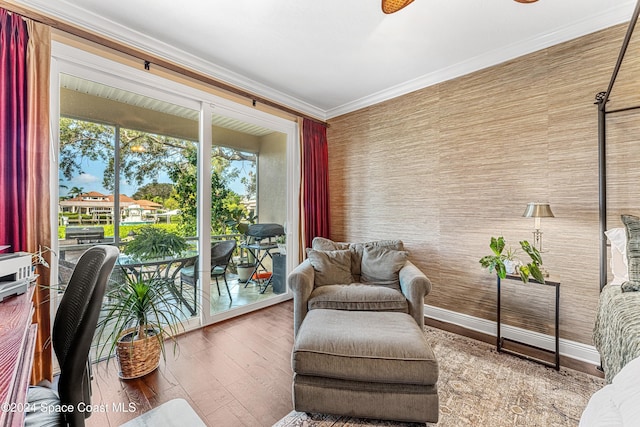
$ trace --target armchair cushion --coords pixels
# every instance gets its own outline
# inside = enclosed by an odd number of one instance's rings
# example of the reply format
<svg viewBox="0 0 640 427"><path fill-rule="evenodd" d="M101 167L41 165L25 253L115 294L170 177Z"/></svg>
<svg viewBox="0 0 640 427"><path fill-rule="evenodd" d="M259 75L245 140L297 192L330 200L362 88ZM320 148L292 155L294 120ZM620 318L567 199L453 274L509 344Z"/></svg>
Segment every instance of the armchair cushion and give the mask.
<svg viewBox="0 0 640 427"><path fill-rule="evenodd" d="M348 250L332 250L324 251L312 249L308 251L307 256L315 271L315 286L322 286L338 284L348 284L354 281L351 272L351 252Z"/></svg>
<svg viewBox="0 0 640 427"><path fill-rule="evenodd" d="M404 295L398 290L393 289L381 286L374 286L356 283L347 285L331 285L316 287L312 292L309 298L308 305L308 310L319 309L326 309L356 311L388 311L408 313L408 302Z"/></svg>
<svg viewBox="0 0 640 427"><path fill-rule="evenodd" d="M381 246L372 246L365 245L362 256L361 269L361 282L370 284L391 287L389 288L400 290L399 277L399 271L405 264L408 257L408 253L404 251L394 250Z"/></svg>

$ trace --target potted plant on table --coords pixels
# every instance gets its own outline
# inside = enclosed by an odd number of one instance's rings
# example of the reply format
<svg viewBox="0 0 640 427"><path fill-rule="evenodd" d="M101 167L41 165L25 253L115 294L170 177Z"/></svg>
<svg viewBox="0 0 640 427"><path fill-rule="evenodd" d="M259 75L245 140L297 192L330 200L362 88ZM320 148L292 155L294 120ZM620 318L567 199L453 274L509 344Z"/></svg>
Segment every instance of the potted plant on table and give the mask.
<svg viewBox="0 0 640 427"><path fill-rule="evenodd" d="M188 247L186 240L181 236L158 227L148 226L138 230L135 236L124 248L124 253L133 257L139 260L160 259L175 256L185 251Z"/></svg>
<svg viewBox="0 0 640 427"><path fill-rule="evenodd" d="M502 279L506 278L507 274L507 267L504 263L510 259L514 259L515 251L508 249L507 253L503 253L506 245L504 237L491 237L490 247L493 253L489 255L482 257L479 261L482 267L486 268L491 272L495 271L498 276ZM531 260L528 264L520 263L517 269L521 279L524 283L528 282L530 276L541 283L545 283L544 275L541 268L542 262L540 252L527 241L525 240L519 242L523 251L529 255Z"/></svg>

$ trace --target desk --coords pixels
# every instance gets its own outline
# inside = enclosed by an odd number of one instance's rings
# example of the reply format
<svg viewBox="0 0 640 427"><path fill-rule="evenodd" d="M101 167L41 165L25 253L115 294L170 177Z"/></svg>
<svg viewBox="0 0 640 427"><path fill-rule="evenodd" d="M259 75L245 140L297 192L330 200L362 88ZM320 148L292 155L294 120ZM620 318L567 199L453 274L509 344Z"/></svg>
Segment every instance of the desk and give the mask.
<svg viewBox="0 0 640 427"><path fill-rule="evenodd" d="M547 366L560 370L559 351L559 310L560 282L545 280L545 283L541 283L533 279L528 280L530 284L541 286L555 286L555 350L554 352L507 338L501 336L501 279L497 275L497 328L496 343L497 351L506 353L537 362ZM542 351L553 354L554 358L554 363L550 363L512 350L506 349L503 346L504 341L508 341L527 346ZM507 275L506 279L521 281L520 275Z"/></svg>
<svg viewBox="0 0 640 427"><path fill-rule="evenodd" d="M1 321L0 332L0 401L3 408L8 404L10 411L0 410L0 426L22 426L25 412L24 407L27 400L27 394L34 354L37 325L31 323L34 310L32 300L35 286L31 286L27 292L21 295L8 298L0 304L0 317Z"/></svg>
<svg viewBox="0 0 640 427"><path fill-rule="evenodd" d="M256 277L262 267L262 271L269 271L263 263L267 256L271 259L273 259L272 254L269 252L273 249L277 249L278 247L276 243L268 242L266 243L244 243L239 246L242 248L247 249L256 260L255 266L245 286L245 288L250 281L257 283L261 286L260 294L264 293L269 285L271 281L272 276L269 277L264 284L260 285L259 281Z"/></svg>

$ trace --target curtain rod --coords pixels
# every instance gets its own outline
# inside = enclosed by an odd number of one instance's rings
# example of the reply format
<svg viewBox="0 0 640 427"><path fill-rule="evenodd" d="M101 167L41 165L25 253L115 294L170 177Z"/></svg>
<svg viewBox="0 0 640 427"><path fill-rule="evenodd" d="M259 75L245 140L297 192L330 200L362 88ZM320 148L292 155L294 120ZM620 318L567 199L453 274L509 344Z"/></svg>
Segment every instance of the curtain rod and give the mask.
<svg viewBox="0 0 640 427"><path fill-rule="evenodd" d="M236 95L252 100L254 106L259 103L286 113L322 124L326 126L326 122L293 109L218 80L195 71L173 63L160 57L139 50L65 22L20 6L0 0L0 6L8 11L18 14L32 20L105 47L141 60L144 68L148 69L150 63L165 69Z"/></svg>

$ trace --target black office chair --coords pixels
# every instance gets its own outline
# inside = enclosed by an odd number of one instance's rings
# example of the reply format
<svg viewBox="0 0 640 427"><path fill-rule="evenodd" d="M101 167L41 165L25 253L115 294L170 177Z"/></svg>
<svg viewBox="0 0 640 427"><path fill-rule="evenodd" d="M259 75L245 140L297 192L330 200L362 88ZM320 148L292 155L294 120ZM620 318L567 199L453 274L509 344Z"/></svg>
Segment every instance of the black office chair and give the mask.
<svg viewBox="0 0 640 427"><path fill-rule="evenodd" d="M60 373L58 385L58 393L46 387L30 387L28 398L31 411L26 414L25 426L59 426L81 427L85 425L84 420L90 415L90 411L82 411L82 407L89 407L91 391L91 365L89 354L108 280L119 253L119 249L113 246L97 245L84 252L77 262L56 313L52 333L52 344L60 366ZM72 410L60 413L43 411L40 408L58 407Z"/></svg>
<svg viewBox="0 0 640 427"><path fill-rule="evenodd" d="M211 277L215 278L218 292L221 295L219 284L219 278L222 277L224 281L230 300L232 300L226 277L226 270L236 246L236 240L225 240L223 241L212 244L211 251ZM183 283L191 285L196 289L198 262L193 268L183 268L180 273L181 287Z"/></svg>

